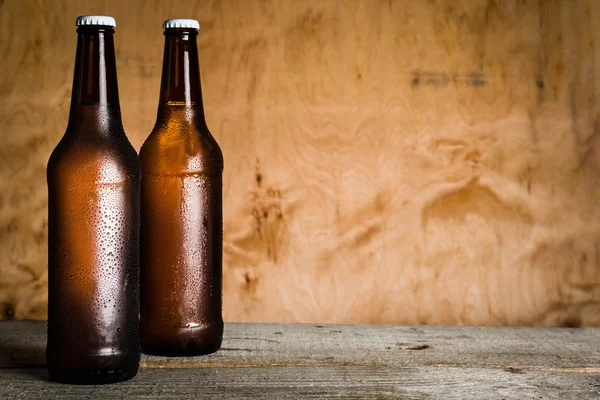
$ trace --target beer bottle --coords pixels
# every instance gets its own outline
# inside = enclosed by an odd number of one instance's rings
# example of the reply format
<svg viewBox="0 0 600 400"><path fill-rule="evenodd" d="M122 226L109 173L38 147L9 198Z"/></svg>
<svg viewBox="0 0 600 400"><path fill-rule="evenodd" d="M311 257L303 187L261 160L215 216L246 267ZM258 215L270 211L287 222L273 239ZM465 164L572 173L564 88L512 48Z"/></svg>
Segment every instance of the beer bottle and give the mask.
<svg viewBox="0 0 600 400"><path fill-rule="evenodd" d="M138 311L139 307L139 227L140 165L138 156L125 135L121 120L113 38L115 22L111 16L83 16L76 19L78 36L70 114L66 132L51 155L47 167L49 203L48 226L49 261L48 270L48 324L47 365L51 379L68 383L106 383L127 380L136 375L140 358Z"/></svg>
<svg viewBox="0 0 600 400"><path fill-rule="evenodd" d="M172 356L188 356L212 353L220 348L223 330L222 313L222 182L223 158L219 146L208 130L204 117L196 39L200 23L194 20L175 19L164 22L165 46L157 121L153 130L143 145L140 154L142 171L141 300L140 328L142 351L149 354Z"/></svg>

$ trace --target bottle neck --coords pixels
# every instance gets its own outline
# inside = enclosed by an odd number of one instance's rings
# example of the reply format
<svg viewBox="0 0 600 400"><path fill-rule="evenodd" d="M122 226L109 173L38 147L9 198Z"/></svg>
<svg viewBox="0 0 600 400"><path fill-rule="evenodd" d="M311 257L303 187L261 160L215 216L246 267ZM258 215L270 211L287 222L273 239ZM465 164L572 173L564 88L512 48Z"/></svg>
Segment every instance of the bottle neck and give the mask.
<svg viewBox="0 0 600 400"><path fill-rule="evenodd" d="M158 115L158 119L177 117L182 122L196 123L204 121L204 117L198 56L196 37L198 32L194 29L182 28L165 29L165 42Z"/></svg>
<svg viewBox="0 0 600 400"><path fill-rule="evenodd" d="M102 26L78 27L78 38L69 122L71 128L84 127L87 132L97 129L105 132L118 130L122 128L117 79L114 43L113 37L114 31L111 27Z"/></svg>

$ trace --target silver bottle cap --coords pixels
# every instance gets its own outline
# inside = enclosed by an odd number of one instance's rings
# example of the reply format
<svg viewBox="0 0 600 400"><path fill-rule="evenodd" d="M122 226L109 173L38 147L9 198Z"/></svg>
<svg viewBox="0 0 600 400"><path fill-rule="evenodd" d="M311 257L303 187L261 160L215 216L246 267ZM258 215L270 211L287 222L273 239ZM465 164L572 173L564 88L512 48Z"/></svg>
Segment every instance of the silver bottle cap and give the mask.
<svg viewBox="0 0 600 400"><path fill-rule="evenodd" d="M175 28L190 28L198 30L200 29L200 25L198 21L193 19L168 19L164 21L163 26L164 29Z"/></svg>
<svg viewBox="0 0 600 400"><path fill-rule="evenodd" d="M76 22L76 26L107 26L114 27L116 26L116 22L114 18L110 16L90 15L81 16L77 17Z"/></svg>

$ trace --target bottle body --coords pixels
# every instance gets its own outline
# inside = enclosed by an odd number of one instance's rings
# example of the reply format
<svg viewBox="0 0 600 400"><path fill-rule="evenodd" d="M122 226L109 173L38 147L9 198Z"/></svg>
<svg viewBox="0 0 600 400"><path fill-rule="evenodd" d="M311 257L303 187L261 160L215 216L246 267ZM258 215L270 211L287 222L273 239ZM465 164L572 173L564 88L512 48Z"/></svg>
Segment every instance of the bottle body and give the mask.
<svg viewBox="0 0 600 400"><path fill-rule="evenodd" d="M169 124L167 128L157 127L142 148L140 155L143 173L142 186L142 206L141 341L143 352L151 354L177 356L209 354L220 348L223 330L221 298L222 264L222 157L215 141L204 138L206 134Z"/></svg>
<svg viewBox="0 0 600 400"><path fill-rule="evenodd" d="M139 203L141 180L139 158L127 138L121 124L118 102L78 101L74 95L77 104L72 104L71 117L66 133L51 155L47 166L49 259L48 270L48 341L46 351L48 369L51 379L65 383L96 384L123 381L137 375L140 357L138 312L139 306L139 231L140 207ZM80 36L80 41L95 40ZM97 32L90 33L98 41ZM81 85L75 81L74 91Z"/></svg>
<svg viewBox="0 0 600 400"><path fill-rule="evenodd" d="M51 157L47 171L49 194L49 288L47 361L50 375L54 380L77 383L100 383L128 379L136 375L140 356L138 333L139 209L140 182L139 163L135 151L127 141L104 140L92 142L75 139L61 142Z"/></svg>
<svg viewBox="0 0 600 400"><path fill-rule="evenodd" d="M222 308L222 184L223 159L221 150L206 126L202 107L195 31L183 29L171 31L167 29L160 102L157 121L153 130L141 149L142 183L141 282L141 301L140 330L142 351L149 354L169 356L192 356L212 353L220 348L223 331Z"/></svg>

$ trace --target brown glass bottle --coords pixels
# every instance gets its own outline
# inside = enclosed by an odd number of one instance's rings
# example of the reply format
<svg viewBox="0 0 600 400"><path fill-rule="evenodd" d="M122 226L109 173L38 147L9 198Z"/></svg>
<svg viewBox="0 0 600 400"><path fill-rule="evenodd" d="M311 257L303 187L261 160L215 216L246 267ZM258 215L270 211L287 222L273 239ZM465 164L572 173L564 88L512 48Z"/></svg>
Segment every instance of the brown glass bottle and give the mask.
<svg viewBox="0 0 600 400"><path fill-rule="evenodd" d="M142 351L149 354L172 356L188 356L212 353L220 348L223 330L222 311L222 182L223 158L219 146L208 130L204 117L196 39L197 31L194 20L177 20L177 28L171 28L169 19L165 24L165 42L163 68L157 120L154 128L141 149L142 174L141 298L141 311L140 328Z"/></svg>
<svg viewBox="0 0 600 400"><path fill-rule="evenodd" d="M113 35L114 20L109 17L79 17L78 37L70 115L66 132L50 157L47 168L49 203L48 327L47 364L51 379L62 382L82 384L93 384L123 381L137 375L140 357L138 311L139 307L139 227L140 165L138 156L128 140L122 126L118 93Z"/></svg>

